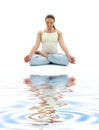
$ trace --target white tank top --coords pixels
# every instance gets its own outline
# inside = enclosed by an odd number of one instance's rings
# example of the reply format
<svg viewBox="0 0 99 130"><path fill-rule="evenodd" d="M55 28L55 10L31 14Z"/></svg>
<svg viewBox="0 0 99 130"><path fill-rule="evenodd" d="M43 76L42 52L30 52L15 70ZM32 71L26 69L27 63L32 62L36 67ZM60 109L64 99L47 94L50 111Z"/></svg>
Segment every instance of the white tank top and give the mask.
<svg viewBox="0 0 99 130"><path fill-rule="evenodd" d="M47 53L57 53L57 47L58 39L58 35L57 31L52 33L43 32L41 37L41 41L42 47L41 51Z"/></svg>

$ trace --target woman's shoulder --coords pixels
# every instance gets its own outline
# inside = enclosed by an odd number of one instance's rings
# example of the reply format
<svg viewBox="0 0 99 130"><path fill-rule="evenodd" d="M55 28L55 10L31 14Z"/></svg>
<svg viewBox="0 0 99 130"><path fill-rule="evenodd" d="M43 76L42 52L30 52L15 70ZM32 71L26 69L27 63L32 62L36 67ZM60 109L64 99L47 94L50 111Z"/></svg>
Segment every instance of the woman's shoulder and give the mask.
<svg viewBox="0 0 99 130"><path fill-rule="evenodd" d="M62 32L60 30L56 29L56 30L58 34L58 35L62 35Z"/></svg>
<svg viewBox="0 0 99 130"><path fill-rule="evenodd" d="M44 30L41 30L37 32L37 36L39 37L40 36L41 38L43 31Z"/></svg>
<svg viewBox="0 0 99 130"><path fill-rule="evenodd" d="M43 30L41 30L36 33L41 35L43 32Z"/></svg>
<svg viewBox="0 0 99 130"><path fill-rule="evenodd" d="M43 32L47 32L45 30L41 30L37 32L38 35L42 35ZM53 32L57 32L58 35L62 35L62 32L59 30L57 29Z"/></svg>

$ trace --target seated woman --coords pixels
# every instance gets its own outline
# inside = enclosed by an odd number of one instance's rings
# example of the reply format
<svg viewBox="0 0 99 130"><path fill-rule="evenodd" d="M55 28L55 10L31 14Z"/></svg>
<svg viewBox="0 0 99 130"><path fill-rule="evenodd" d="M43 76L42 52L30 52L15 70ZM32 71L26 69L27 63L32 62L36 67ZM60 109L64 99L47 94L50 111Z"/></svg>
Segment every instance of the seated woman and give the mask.
<svg viewBox="0 0 99 130"><path fill-rule="evenodd" d="M29 62L31 66L42 65L51 64L49 63L54 64L67 66L69 63L69 62L74 64L75 62L75 58L72 56L71 55L68 50L66 46L65 45L62 34L59 30L56 29L54 25L55 19L55 17L54 16L49 14L45 17L46 29L42 30L44 31L40 31L37 33L37 37L36 42L33 47L29 54L25 56L24 60L25 62ZM64 52L66 54L59 54L57 49L57 45L59 42L60 46ZM38 51L38 49L40 45L41 42L42 47L41 51Z"/></svg>

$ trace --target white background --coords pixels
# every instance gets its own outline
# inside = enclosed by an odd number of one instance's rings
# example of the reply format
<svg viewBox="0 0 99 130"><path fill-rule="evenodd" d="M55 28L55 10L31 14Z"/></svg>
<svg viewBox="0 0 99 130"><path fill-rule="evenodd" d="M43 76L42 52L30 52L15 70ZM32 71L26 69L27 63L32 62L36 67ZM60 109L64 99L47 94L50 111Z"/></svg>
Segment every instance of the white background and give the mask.
<svg viewBox="0 0 99 130"><path fill-rule="evenodd" d="M83 70L87 68L90 71L97 69L99 64L99 57L98 59L99 51L98 47L99 41L99 7L98 0L0 0L0 69L4 71L4 70L9 69L9 67L16 69L21 66L26 65L23 60L25 55L27 55L30 51L32 47L35 42L37 32L45 28L45 16L50 13L54 15L56 19L55 24L56 28L60 30L63 34L64 40L70 52L76 59L76 65L82 69Z"/></svg>
<svg viewBox="0 0 99 130"><path fill-rule="evenodd" d="M25 91L23 83L23 78L28 78L26 77L33 73L30 73L27 75L29 67L28 63L24 63L24 56L28 54L32 47L35 42L37 32L45 28L45 16L50 13L54 15L56 19L55 24L56 28L60 30L63 34L64 40L70 52L76 59L76 64L71 66L70 69L72 73L71 73L77 80L77 86L75 87L75 91L74 95L70 93L66 95L66 101L70 101L70 110L74 110L68 115L75 113L73 119L68 122L66 127L70 127L72 122L72 126L78 128L78 126L81 128L87 127L87 125L90 125L90 130L94 128L94 130L98 126L98 122L95 128L95 122L97 122L98 118L99 117L95 116L98 111L98 106L99 92L98 88L99 84L98 80L99 78L99 45L98 47L99 41L99 0L0 0L0 93L0 98L3 102L0 104L2 109L2 104L6 105L10 105L15 107L15 104L8 104L11 103L16 103L17 101L20 103L27 100L30 99L30 94L28 98L28 93L24 94ZM55 66L48 68L44 66L43 70L47 73L52 73L56 71L60 73L66 72L66 75L69 67L63 67L59 69ZM10 127L14 127L9 122L5 122L1 119L3 126ZM35 67L31 67L33 71L40 71L44 74L42 71L41 67L39 67L35 70ZM83 118L83 115L88 116L88 121L87 118ZM15 115L16 118L18 118L20 113L19 112L18 116ZM15 114L11 107L11 112ZM71 103L75 103L77 102L76 106ZM6 117L5 112L2 116ZM77 110L80 110L77 115ZM15 117L12 114L11 118ZM79 114L79 113L81 113L81 119ZM62 125L56 127L60 127L61 129ZM10 108L9 106L5 108ZM76 122L79 121L79 124ZM95 75L98 74L98 76ZM7 112L8 115L8 109Z"/></svg>

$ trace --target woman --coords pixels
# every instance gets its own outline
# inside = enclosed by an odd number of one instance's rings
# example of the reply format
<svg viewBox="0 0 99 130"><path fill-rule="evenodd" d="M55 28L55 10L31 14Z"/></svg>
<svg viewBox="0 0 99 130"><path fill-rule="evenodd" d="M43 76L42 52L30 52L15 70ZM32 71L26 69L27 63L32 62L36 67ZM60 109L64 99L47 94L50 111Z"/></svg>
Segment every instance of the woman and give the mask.
<svg viewBox="0 0 99 130"><path fill-rule="evenodd" d="M68 50L66 46L65 45L62 34L59 30L56 29L54 25L55 19L56 18L52 15L50 14L45 17L46 28L42 31L40 31L37 33L37 37L36 42L29 54L26 57L25 55L24 61L26 62L30 62L31 67L32 66L37 65L44 65L52 63L51 64L63 65L67 66L69 63L69 62L74 64L75 62L75 58L72 56L71 55ZM59 54L57 50L57 43L59 43L61 47L65 54ZM38 49L40 45L40 43L42 44L42 48L41 51L38 51Z"/></svg>

